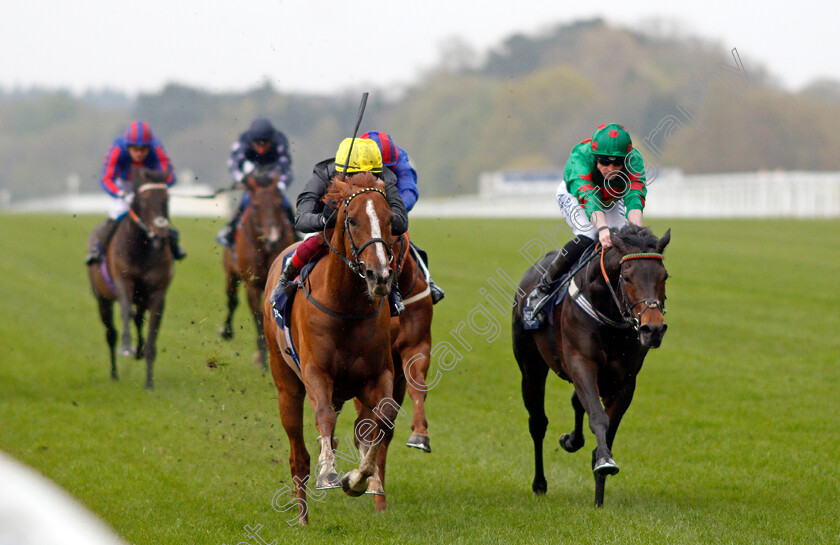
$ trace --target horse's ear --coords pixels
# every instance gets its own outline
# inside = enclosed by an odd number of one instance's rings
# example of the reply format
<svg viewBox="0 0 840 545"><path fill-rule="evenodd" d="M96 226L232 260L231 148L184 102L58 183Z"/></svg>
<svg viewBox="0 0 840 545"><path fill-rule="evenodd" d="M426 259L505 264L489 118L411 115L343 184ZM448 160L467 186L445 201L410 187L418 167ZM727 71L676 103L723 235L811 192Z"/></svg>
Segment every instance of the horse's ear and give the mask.
<svg viewBox="0 0 840 545"><path fill-rule="evenodd" d="M610 229L610 236L612 244L623 254L631 253L630 247L620 237L614 229Z"/></svg>
<svg viewBox="0 0 840 545"><path fill-rule="evenodd" d="M670 241L670 228L665 233L659 240L656 248L656 252L661 254Z"/></svg>

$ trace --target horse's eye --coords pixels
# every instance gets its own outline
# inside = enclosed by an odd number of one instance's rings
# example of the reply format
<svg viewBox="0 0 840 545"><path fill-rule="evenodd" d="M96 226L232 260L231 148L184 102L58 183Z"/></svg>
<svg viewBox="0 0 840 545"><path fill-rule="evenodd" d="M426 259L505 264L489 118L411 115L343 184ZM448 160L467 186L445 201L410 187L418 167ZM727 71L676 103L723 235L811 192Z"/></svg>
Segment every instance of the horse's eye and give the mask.
<svg viewBox="0 0 840 545"><path fill-rule="evenodd" d="M626 284L630 284L631 282L631 281L630 277L626 275L622 275L622 279Z"/></svg>
<svg viewBox="0 0 840 545"><path fill-rule="evenodd" d="M664 278L666 280L670 278L670 276L668 272L666 271Z"/></svg>
<svg viewBox="0 0 840 545"><path fill-rule="evenodd" d="M349 219L348 217L348 224L351 226L356 226L356 222L354 218L350 217Z"/></svg>

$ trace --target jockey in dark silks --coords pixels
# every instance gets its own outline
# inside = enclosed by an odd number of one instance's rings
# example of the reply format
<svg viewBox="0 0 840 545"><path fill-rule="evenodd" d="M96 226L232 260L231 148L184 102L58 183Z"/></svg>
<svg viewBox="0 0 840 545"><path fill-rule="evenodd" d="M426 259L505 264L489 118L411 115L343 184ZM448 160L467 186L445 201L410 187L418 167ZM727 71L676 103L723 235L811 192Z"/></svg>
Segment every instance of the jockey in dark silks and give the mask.
<svg viewBox="0 0 840 545"><path fill-rule="evenodd" d="M533 310L543 308L555 282L561 278L596 240L606 248L611 247L610 228L619 229L628 223L641 226L646 194L644 161L640 153L633 148L631 137L623 126L614 123L598 126L591 139L584 140L574 147L564 169L564 181L558 187L556 197L561 210L575 237L565 245L548 267L540 283L528 297L523 313L526 328L533 329L539 327L544 321L545 313Z"/></svg>
<svg viewBox="0 0 840 545"><path fill-rule="evenodd" d="M132 167L141 167L156 171L170 172L166 182L168 186L174 185L176 181L172 164L161 143L152 133L148 123L141 121L133 121L128 126L123 135L115 139L105 157L101 181L102 188L113 198L109 212L109 217L94 229L94 235L97 240L89 249L85 260L87 265L100 262L121 218L127 214L134 194L126 191L128 187L126 183L131 173ZM178 260L183 259L186 255L178 243L179 235L178 231L170 227L169 232L169 240L173 257Z"/></svg>
<svg viewBox="0 0 840 545"><path fill-rule="evenodd" d="M376 143L369 139L353 139L347 138L341 144L334 158L325 159L315 165L312 177L298 196L296 210L295 229L307 234L302 242L291 255L278 281L280 289L286 289L306 264L325 255L329 251L324 236L324 229L333 227L336 217L335 210L325 204L322 200L332 179L338 174L344 172L344 165L347 160L347 175L367 171L384 181L386 198L393 215L391 227L393 236L400 236L408 230L408 216L402 199L397 189L397 180L392 171L383 168L381 154ZM396 282L392 282L392 293L391 298L392 314L401 312L402 303ZM348 160L351 141L352 141L352 152Z"/></svg>
<svg viewBox="0 0 840 545"><path fill-rule="evenodd" d="M397 189L408 213L412 210L419 197L417 186L418 182L417 172L411 164L407 152L402 148L397 146L389 134L378 131L369 131L362 134L360 138L368 138L374 141L381 151L383 166L393 172L397 179ZM433 305L445 297L445 291L436 285L429 274L428 281L433 303ZM426 252L417 247L412 240L411 243L423 261L421 268L428 272L428 261Z"/></svg>
<svg viewBox="0 0 840 545"><path fill-rule="evenodd" d="M285 194L286 188L292 184L293 176L288 141L283 133L275 129L268 119L261 118L253 121L249 129L241 134L237 141L233 144L228 166L235 185L241 183L243 178L258 168L265 172L278 175L277 184L283 199L283 208L291 224L294 225L294 211ZM245 192L237 207L227 223L219 232L216 238L217 242L227 247L232 247L236 228L243 212L250 203L249 193Z"/></svg>

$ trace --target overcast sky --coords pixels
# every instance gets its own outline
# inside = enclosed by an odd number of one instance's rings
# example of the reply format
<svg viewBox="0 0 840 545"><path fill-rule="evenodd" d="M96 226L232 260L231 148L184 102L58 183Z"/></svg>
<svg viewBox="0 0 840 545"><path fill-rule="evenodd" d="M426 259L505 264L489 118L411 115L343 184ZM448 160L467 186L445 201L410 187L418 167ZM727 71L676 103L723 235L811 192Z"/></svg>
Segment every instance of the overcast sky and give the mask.
<svg viewBox="0 0 840 545"><path fill-rule="evenodd" d="M0 85L4 90L35 85L81 91L106 87L130 93L159 90L167 82L177 82L211 91L238 91L255 87L268 79L279 91L328 93L338 89L410 83L440 59L442 42L455 36L480 52L497 45L514 32L535 33L562 23L599 16L610 22L640 29L658 17L689 33L719 43L726 51L736 47L749 73L751 63L761 63L791 91L820 76L840 80L840 2L807 0L797 2L712 0L687 4L666 0L613 1L511 0L443 0L377 1L277 0L203 1L153 0L128 2L123 0L16 0L4 6L0 36Z"/></svg>

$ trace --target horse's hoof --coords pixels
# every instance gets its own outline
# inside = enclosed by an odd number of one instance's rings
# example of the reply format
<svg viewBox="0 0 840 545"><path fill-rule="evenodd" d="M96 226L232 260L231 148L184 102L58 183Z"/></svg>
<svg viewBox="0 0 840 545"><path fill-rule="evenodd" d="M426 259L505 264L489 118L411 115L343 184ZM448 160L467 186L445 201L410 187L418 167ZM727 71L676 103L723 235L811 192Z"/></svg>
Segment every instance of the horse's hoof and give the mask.
<svg viewBox="0 0 840 545"><path fill-rule="evenodd" d="M573 453L577 451L584 446L584 440L580 440L579 442L575 441L572 436L574 434L563 434L559 440L560 445L566 452Z"/></svg>
<svg viewBox="0 0 840 545"><path fill-rule="evenodd" d="M342 487L342 483L340 482L338 474L334 471L331 471L327 473L318 477L316 481L316 490L322 490L333 489Z"/></svg>
<svg viewBox="0 0 840 545"><path fill-rule="evenodd" d="M544 481L537 481L535 480L532 485L532 490L535 495L540 496L545 495L547 491L547 483Z"/></svg>
<svg viewBox="0 0 840 545"><path fill-rule="evenodd" d="M367 489L368 482L369 478L363 478L360 470L354 469L349 474L345 474L341 479L341 485L344 492L351 497L357 497L363 495Z"/></svg>
<svg viewBox="0 0 840 545"><path fill-rule="evenodd" d="M424 434L414 433L410 437L406 444L407 447L416 448L421 450L427 453L431 453L430 441L429 436Z"/></svg>
<svg viewBox="0 0 840 545"><path fill-rule="evenodd" d="M219 333L220 337L225 340L229 340L233 338L233 333L232 329L227 327L228 326L224 326L220 328Z"/></svg>
<svg viewBox="0 0 840 545"><path fill-rule="evenodd" d="M134 356L134 352L133 348L127 347L122 347L119 352L121 356Z"/></svg>
<svg viewBox="0 0 840 545"><path fill-rule="evenodd" d="M614 475L619 472L619 468L615 462L612 458L606 457L608 458L601 458L597 460L593 468L593 472L597 475L602 476Z"/></svg>
<svg viewBox="0 0 840 545"><path fill-rule="evenodd" d="M384 488L379 478L371 477L368 482L368 485L365 493L378 496L384 496L385 494Z"/></svg>

